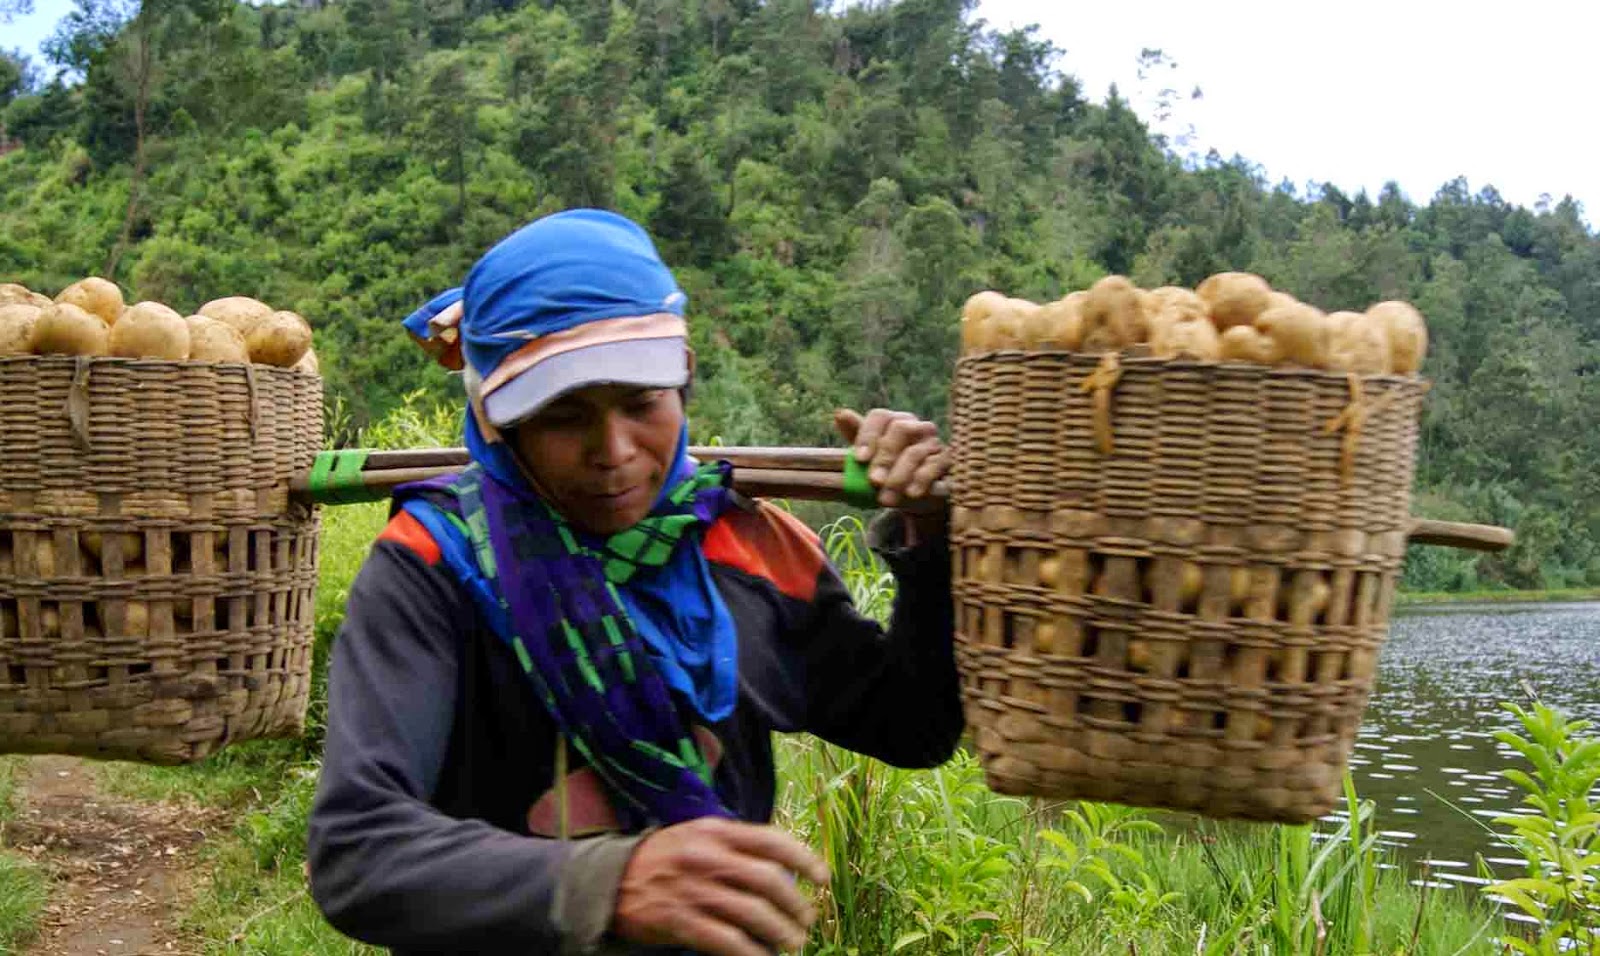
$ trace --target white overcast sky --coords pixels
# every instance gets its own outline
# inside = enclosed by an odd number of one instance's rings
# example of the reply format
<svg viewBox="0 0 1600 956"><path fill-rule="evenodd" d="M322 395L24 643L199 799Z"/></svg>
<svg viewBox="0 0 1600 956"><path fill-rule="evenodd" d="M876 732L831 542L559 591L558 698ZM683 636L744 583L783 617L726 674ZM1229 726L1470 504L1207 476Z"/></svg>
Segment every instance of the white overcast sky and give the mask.
<svg viewBox="0 0 1600 956"><path fill-rule="evenodd" d="M1147 111L1135 73L1141 47L1161 48L1179 65L1164 82L1185 92L1199 85L1203 98L1181 101L1170 134L1192 125L1195 136L1189 148L1241 154L1264 167L1271 181L1330 182L1351 193L1365 186L1374 196L1386 180L1395 179L1415 202L1426 202L1445 181L1465 175L1473 190L1492 184L1510 201L1532 207L1545 192L1558 200L1568 192L1583 203L1589 223L1600 222L1600 7L1598 0L1528 0L1491 4L1443 0L1353 0L1316 4L1286 0L1130 0L1119 3L1051 0L980 0L977 14L999 28L1038 23L1043 36L1065 51L1060 67L1079 78L1089 96L1099 101L1113 82L1143 112ZM0 27L0 46L36 53L38 44L71 6L70 0L35 0L35 14Z"/></svg>
<svg viewBox="0 0 1600 956"><path fill-rule="evenodd" d="M1128 0L1122 3L1076 3L1047 0L980 0L979 14L996 28L1039 24L1043 36L1065 51L1060 68L1080 79L1090 97L1099 101L1113 81L1130 100L1138 94L1137 60L1141 47L1160 48L1178 64L1172 85L1186 92L1198 84L1204 98L1178 104L1178 119L1195 127L1194 149L1241 155L1265 167L1271 181L1328 182L1352 193L1363 186L1375 196L1385 181L1394 178L1414 201L1425 202L1448 180L1465 175L1473 191L1491 184L1509 201L1532 207L1543 192L1558 200L1568 192L1581 202L1590 223L1600 222L1600 8L1596 0L1524 0L1495 4L1430 0L1353 0L1313 4L1288 0Z"/></svg>

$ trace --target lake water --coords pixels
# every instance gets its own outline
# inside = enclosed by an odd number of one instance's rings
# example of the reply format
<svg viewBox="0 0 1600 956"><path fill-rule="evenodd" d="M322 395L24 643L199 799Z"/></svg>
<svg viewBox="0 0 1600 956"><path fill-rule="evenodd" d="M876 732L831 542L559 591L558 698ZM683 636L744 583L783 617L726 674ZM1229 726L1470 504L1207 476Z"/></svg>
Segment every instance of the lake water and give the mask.
<svg viewBox="0 0 1600 956"><path fill-rule="evenodd" d="M1513 725L1516 719L1498 706L1504 700L1527 702L1526 684L1547 704L1574 716L1600 721L1600 603L1457 605L1406 609L1391 623L1391 633L1380 658L1379 679L1351 762L1359 794L1377 802L1378 826L1405 857L1431 859L1434 878L1451 882L1477 882L1476 855L1482 854L1502 876L1521 865L1521 859L1486 830L1493 817L1518 807L1523 793L1497 774L1502 768L1522 764L1515 754L1492 738L1493 730Z"/></svg>

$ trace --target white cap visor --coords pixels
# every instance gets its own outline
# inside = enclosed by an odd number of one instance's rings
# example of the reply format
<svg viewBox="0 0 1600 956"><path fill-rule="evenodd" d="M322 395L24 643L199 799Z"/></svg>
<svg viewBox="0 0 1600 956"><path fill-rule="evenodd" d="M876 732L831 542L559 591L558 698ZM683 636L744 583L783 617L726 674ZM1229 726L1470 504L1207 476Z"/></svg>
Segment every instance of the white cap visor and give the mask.
<svg viewBox="0 0 1600 956"><path fill-rule="evenodd" d="M596 385L623 385L647 388L679 388L687 384L690 372L685 338L674 336L606 342L569 350L545 357L483 396L484 412L491 424L500 429L511 428L535 414L552 401L572 391Z"/></svg>

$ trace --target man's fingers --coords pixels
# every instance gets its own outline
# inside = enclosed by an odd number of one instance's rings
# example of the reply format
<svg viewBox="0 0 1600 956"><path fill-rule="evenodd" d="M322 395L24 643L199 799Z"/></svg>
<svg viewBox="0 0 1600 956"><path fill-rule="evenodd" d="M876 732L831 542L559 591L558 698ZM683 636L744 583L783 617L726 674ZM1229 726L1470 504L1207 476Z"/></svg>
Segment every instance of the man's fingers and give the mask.
<svg viewBox="0 0 1600 956"><path fill-rule="evenodd" d="M674 933L676 943L708 956L771 956L770 950L753 939L739 927L714 916L695 910L687 910L677 917L678 924Z"/></svg>
<svg viewBox="0 0 1600 956"><path fill-rule="evenodd" d="M885 412L884 416L883 433L876 443L868 478L880 486L887 480L893 464L904 450L916 441L920 430L918 420L907 413Z"/></svg>
<svg viewBox="0 0 1600 956"><path fill-rule="evenodd" d="M814 883L825 883L830 879L827 867L809 848L792 836L774 827L738 822L725 822L722 834L732 847L744 853L774 862Z"/></svg>
<svg viewBox="0 0 1600 956"><path fill-rule="evenodd" d="M723 885L706 890L699 908L715 917L738 928L747 936L784 949L796 950L804 945L810 926L809 920L803 924L792 915L785 912L760 895Z"/></svg>
<svg viewBox="0 0 1600 956"><path fill-rule="evenodd" d="M856 446L858 434L863 422L863 417L856 411L846 408L835 409L833 420L835 428L847 445ZM870 450L857 456L858 460L864 461L870 454Z"/></svg>
<svg viewBox="0 0 1600 956"><path fill-rule="evenodd" d="M893 462L882 484L885 489L891 489L899 492L903 495L911 496L910 484L915 473L928 458L939 451L941 446L935 441L924 440L906 447Z"/></svg>
<svg viewBox="0 0 1600 956"><path fill-rule="evenodd" d="M801 889L789 868L768 860L747 856L750 864L718 874L724 883L763 897L803 927L808 927L815 920L815 909L810 898Z"/></svg>
<svg viewBox="0 0 1600 956"><path fill-rule="evenodd" d="M932 489L934 484L948 473L950 466L950 453L948 447L941 447L936 454L931 455L918 466L906 487L907 497L920 498L928 494Z"/></svg>
<svg viewBox="0 0 1600 956"><path fill-rule="evenodd" d="M882 445L889 425L897 413L883 409L872 409L864 417L854 440L855 453L859 462L871 462L874 467L883 451Z"/></svg>

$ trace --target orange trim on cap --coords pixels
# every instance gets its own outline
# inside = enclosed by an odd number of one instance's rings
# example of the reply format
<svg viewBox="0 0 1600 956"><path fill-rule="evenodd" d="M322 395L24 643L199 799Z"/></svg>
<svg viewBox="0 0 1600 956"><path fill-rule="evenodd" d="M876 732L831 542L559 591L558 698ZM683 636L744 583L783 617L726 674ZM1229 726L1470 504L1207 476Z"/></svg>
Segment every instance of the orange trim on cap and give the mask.
<svg viewBox="0 0 1600 956"><path fill-rule="evenodd" d="M482 394L487 395L519 374L548 358L581 348L622 341L667 338L687 338L687 327L683 318L671 313L658 313L645 316L598 320L535 338L503 360L483 382Z"/></svg>

